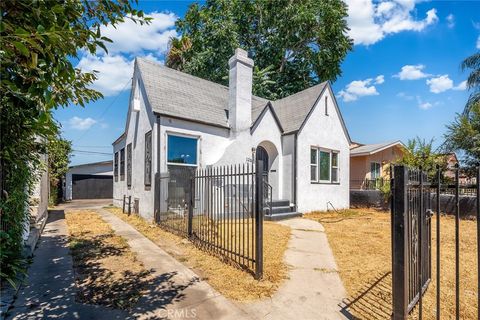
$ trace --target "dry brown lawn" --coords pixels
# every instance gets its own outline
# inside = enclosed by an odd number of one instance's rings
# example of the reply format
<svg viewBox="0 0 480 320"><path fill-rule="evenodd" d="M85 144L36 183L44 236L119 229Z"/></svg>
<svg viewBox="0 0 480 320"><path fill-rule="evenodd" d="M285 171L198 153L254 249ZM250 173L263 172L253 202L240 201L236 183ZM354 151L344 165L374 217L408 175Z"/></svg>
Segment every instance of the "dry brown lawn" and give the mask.
<svg viewBox="0 0 480 320"><path fill-rule="evenodd" d="M351 313L361 319L389 319L392 311L391 302L391 236L390 213L368 209L352 209L339 212L310 213L304 217L320 222L325 228L340 271L341 277L350 297L345 301ZM460 227L460 296L461 319L477 319L477 291L476 287L478 274L476 259L477 248L476 239L476 221L466 220L461 220ZM440 285L441 291L441 319L455 319L455 219L451 216L442 216L440 220L440 233L441 245L440 249L441 273ZM432 220L432 281L424 297L423 314L424 319L436 319L436 221L435 216ZM410 318L417 319L417 310L415 309Z"/></svg>
<svg viewBox="0 0 480 320"><path fill-rule="evenodd" d="M129 215L123 214L121 209L107 206L108 210L127 222L178 260L194 270L215 289L225 296L236 301L249 301L272 296L282 282L287 276L287 267L283 260L284 255L290 236L290 228L271 222L264 222L264 275L262 280L258 281L254 279L252 275L233 266L224 263L220 259L201 250L184 238L168 232L136 215Z"/></svg>
<svg viewBox="0 0 480 320"><path fill-rule="evenodd" d="M107 223L103 221L97 213L87 210L72 210L65 213L69 234L69 245L73 260L75 272L75 278L77 289L77 299L82 302L107 306L120 309L131 309L152 280L151 273L138 261L125 240L121 237L116 235Z"/></svg>

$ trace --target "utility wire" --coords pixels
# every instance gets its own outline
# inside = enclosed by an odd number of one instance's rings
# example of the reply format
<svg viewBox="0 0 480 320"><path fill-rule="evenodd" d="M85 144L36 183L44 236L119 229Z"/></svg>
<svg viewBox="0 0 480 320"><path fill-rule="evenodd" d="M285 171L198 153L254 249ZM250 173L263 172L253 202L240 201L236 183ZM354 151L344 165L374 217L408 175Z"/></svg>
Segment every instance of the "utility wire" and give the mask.
<svg viewBox="0 0 480 320"><path fill-rule="evenodd" d="M81 150L77 150L73 149L72 151L75 153L93 154L106 155L112 156L113 155L112 153L100 152L95 151Z"/></svg>
<svg viewBox="0 0 480 320"><path fill-rule="evenodd" d="M130 78L125 84L120 91L114 98L114 99L100 115L101 116L95 117L98 118L101 120L103 117L108 111L112 105L116 102L118 98L126 88L129 83L130 83L132 79ZM77 142L84 138L86 134L90 131L93 126L92 126L84 132L78 139L76 139Z"/></svg>

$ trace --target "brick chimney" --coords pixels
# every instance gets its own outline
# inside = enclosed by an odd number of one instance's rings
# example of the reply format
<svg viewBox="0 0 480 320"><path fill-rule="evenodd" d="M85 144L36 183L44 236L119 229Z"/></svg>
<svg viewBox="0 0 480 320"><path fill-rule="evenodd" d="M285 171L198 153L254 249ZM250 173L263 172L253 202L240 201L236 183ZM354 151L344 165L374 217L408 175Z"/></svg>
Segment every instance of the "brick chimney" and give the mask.
<svg viewBox="0 0 480 320"><path fill-rule="evenodd" d="M251 124L252 93L253 67L254 63L252 59L248 58L247 52L243 49L237 48L234 55L229 60L229 103L228 107L229 113L229 124L234 132L239 132L244 131L250 128Z"/></svg>

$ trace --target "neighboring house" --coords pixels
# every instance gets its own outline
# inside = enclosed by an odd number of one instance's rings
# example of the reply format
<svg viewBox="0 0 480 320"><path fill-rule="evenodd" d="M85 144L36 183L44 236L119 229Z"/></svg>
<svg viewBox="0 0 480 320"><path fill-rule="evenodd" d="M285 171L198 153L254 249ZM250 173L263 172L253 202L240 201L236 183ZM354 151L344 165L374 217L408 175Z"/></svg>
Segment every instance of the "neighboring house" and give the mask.
<svg viewBox="0 0 480 320"><path fill-rule="evenodd" d="M113 196L113 161L106 161L70 166L65 177L63 189L64 191L64 200L68 201L76 199L111 199Z"/></svg>
<svg viewBox="0 0 480 320"><path fill-rule="evenodd" d="M454 183L455 179L455 175L456 165L460 163L457 156L455 152L450 152L452 153L440 154L441 165L445 165L445 169L443 174L447 181L447 182ZM472 176L468 175L465 171L461 170L459 172L459 184L461 185L476 184L476 176Z"/></svg>
<svg viewBox="0 0 480 320"><path fill-rule="evenodd" d="M212 166L249 163L257 159L264 160L264 169L268 174L268 182L271 186L273 200L283 200L289 211L307 212L315 210L326 210L329 202L337 208L349 208L349 155L350 138L330 85L325 82L280 100L271 101L252 95L252 71L254 63L244 50L238 49L229 61L229 88L140 58L135 60L131 97L124 133L113 143L114 155L114 204L121 207L123 196L131 196L140 215L148 219L153 219L155 198L160 192L155 189L155 174L175 173L180 168L204 168Z"/></svg>
<svg viewBox="0 0 480 320"><path fill-rule="evenodd" d="M366 144L352 143L350 153L350 188L355 190L374 189L378 188L382 182L389 178L390 164L394 163L402 158L406 148L402 142L398 141L392 141L394 142L389 142L374 144Z"/></svg>
<svg viewBox="0 0 480 320"><path fill-rule="evenodd" d="M455 152L451 152L453 153L439 154L440 160L445 167L444 173L444 177L451 181L455 181L455 167L459 162Z"/></svg>

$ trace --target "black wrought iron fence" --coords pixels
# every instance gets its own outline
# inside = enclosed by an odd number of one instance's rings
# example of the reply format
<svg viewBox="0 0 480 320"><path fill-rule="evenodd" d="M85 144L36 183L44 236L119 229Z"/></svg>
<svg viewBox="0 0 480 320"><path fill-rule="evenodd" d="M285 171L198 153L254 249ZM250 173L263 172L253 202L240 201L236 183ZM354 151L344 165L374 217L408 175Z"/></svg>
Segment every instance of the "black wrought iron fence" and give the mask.
<svg viewBox="0 0 480 320"><path fill-rule="evenodd" d="M392 267L393 319L406 319L411 311L416 309L420 320L423 315L423 294L427 291L431 281L435 281L435 311L436 319L443 319L441 305L448 302L441 299L442 285L442 264L446 262L441 260L442 245L441 236L441 212L446 211L441 206L441 195L453 193L455 204L454 208L455 224L455 274L454 307L456 320L461 318L460 304L462 293L460 277L460 266L462 262L460 248L460 207L461 185L459 181L459 167L455 168L455 179L453 183L443 183L443 174L438 166L435 175L428 176L426 172L419 169L414 169L403 166L395 166L392 182L392 199L391 203L392 221ZM480 267L480 172L480 167L477 171L476 185L468 185L468 189L474 189L475 202L476 220L476 248L468 248L470 254L472 250L476 250L476 268L470 268L468 272L476 272L477 318L480 319L480 314L477 310L480 306L480 280L478 276L478 271ZM435 232L436 242L432 244L431 217L435 215ZM435 249L435 274L432 280L432 245Z"/></svg>
<svg viewBox="0 0 480 320"><path fill-rule="evenodd" d="M263 198L263 186L262 172L258 170L264 167L258 161L256 165L246 164L215 167L196 170L188 167L172 166L167 174L159 176L159 209L156 213L155 220L162 227L170 231L189 238L193 243L204 250L220 256L230 263L240 268L254 273L256 278L261 278L263 271Z"/></svg>

